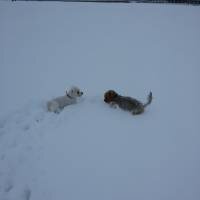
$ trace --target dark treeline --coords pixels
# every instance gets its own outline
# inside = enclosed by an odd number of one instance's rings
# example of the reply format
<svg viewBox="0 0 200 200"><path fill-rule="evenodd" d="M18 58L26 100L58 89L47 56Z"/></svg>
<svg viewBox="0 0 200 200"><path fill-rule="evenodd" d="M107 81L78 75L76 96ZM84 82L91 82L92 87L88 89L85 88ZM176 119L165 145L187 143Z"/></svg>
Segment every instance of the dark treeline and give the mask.
<svg viewBox="0 0 200 200"><path fill-rule="evenodd" d="M177 4L187 4L200 5L200 0L136 0L136 2L141 3L169 3L174 4L172 3Z"/></svg>
<svg viewBox="0 0 200 200"><path fill-rule="evenodd" d="M72 2L92 2L96 3L94 2L111 3L129 3L133 2L140 3L162 3L179 4L185 4L200 5L200 0L11 0L14 1L55 1Z"/></svg>

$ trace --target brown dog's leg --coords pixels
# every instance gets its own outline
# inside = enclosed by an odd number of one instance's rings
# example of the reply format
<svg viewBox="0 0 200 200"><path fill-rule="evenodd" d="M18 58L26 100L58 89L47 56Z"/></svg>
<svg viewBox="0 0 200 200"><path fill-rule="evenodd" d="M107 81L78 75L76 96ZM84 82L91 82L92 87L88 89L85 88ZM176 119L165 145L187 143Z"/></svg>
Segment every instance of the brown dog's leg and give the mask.
<svg viewBox="0 0 200 200"><path fill-rule="evenodd" d="M111 107L116 109L117 108L117 104L113 102L111 102L110 104L110 108Z"/></svg>
<svg viewBox="0 0 200 200"><path fill-rule="evenodd" d="M137 115L143 113L144 112L144 108L135 108L132 112L133 115Z"/></svg>

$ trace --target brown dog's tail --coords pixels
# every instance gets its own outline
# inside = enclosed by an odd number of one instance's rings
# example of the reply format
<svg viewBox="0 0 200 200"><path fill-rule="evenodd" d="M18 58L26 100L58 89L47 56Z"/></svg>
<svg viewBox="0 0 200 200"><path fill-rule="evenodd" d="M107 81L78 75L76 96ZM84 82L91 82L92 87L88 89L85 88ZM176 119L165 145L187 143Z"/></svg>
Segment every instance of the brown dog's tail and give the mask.
<svg viewBox="0 0 200 200"><path fill-rule="evenodd" d="M152 93L153 92L150 92L147 98L147 103L143 104L144 107L149 106L147 105L151 104L153 98Z"/></svg>

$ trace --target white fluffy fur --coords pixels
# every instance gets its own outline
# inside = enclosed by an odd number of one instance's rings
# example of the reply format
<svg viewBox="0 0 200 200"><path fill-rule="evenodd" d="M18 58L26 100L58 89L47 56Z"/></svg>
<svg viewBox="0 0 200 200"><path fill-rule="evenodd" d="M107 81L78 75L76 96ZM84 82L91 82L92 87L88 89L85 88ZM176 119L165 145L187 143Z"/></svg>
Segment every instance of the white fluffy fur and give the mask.
<svg viewBox="0 0 200 200"><path fill-rule="evenodd" d="M65 106L70 105L76 103L77 99L77 97L79 97L83 95L83 93L79 88L74 86L73 88L72 86L68 93L66 90L66 94L63 96L61 96L47 102L47 108L49 112L52 112L59 113Z"/></svg>

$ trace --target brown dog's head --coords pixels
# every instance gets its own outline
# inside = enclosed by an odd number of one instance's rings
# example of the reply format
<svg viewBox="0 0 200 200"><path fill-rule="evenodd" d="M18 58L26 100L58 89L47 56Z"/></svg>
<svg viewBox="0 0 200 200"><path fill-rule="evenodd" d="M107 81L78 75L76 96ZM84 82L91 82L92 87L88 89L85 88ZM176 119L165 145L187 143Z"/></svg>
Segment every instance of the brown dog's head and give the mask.
<svg viewBox="0 0 200 200"><path fill-rule="evenodd" d="M114 99L119 95L113 90L107 90L109 91L105 92L104 97L104 102L109 103L113 101L114 101Z"/></svg>

